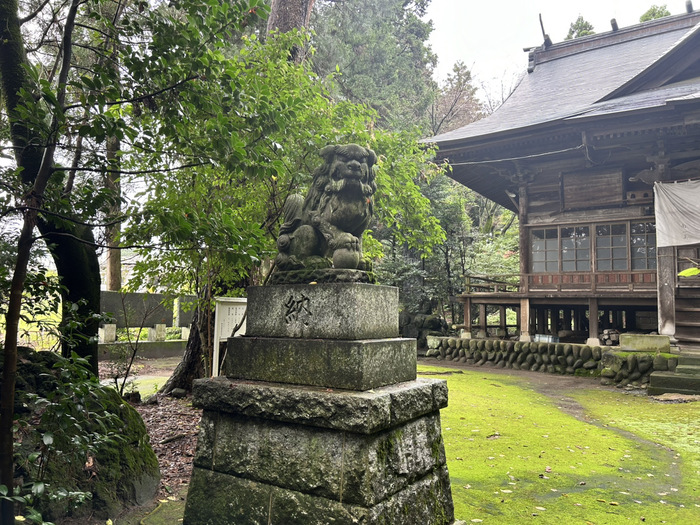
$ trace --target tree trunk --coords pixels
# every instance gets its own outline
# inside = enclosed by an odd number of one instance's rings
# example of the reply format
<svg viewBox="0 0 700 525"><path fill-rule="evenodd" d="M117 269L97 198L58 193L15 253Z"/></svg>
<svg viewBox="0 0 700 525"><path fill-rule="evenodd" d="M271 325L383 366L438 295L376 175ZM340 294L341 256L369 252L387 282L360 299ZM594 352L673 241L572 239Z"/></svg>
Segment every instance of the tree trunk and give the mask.
<svg viewBox="0 0 700 525"><path fill-rule="evenodd" d="M312 10L315 0L272 0L270 13L267 23L267 31L270 32L274 30L284 33L294 29L300 29L308 26Z"/></svg>
<svg viewBox="0 0 700 525"><path fill-rule="evenodd" d="M121 223L117 223L107 226L105 233L107 247L106 276L106 284L107 290L114 291L119 291L122 286L121 261L121 250L117 247L120 241ZM110 207L107 217L112 220L117 219L121 212L121 202L120 198L121 192L118 170L120 166L120 160L117 154L120 148L120 140L114 136L107 139L107 161L111 171L105 173L105 187L114 192L114 203Z"/></svg>
<svg viewBox="0 0 700 525"><path fill-rule="evenodd" d="M62 291L62 316L61 331L64 338L62 345L62 356L70 358L73 351L79 356L88 360L93 374L98 375L98 354L97 337L99 322L97 315L100 311L100 287L101 279L98 260L92 231L89 227L76 225L69 230L60 229L47 222L40 222L39 228L49 246L61 283L64 287Z"/></svg>
<svg viewBox="0 0 700 525"><path fill-rule="evenodd" d="M312 10L315 0L272 0L270 13L267 24L267 33L277 30L282 33L301 28L308 27ZM303 61L305 57L303 51L295 47L292 51L290 59L295 62L299 62Z"/></svg>
<svg viewBox="0 0 700 525"><path fill-rule="evenodd" d="M194 379L204 378L205 374L204 361L204 341L207 339L204 333L209 331L206 312L206 307L202 307L207 302L200 301L194 312L191 328L184 355L172 375L159 391L160 394L170 394L174 388L181 388L191 393Z"/></svg>

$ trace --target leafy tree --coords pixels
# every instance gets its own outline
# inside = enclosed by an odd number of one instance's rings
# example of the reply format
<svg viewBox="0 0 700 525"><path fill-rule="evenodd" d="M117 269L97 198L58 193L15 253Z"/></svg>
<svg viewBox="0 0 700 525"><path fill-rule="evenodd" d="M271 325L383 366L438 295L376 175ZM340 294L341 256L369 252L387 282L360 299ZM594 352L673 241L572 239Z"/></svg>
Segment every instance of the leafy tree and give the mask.
<svg viewBox="0 0 700 525"><path fill-rule="evenodd" d="M640 17L639 21L641 23L665 17L670 16L670 12L667 8L666 4L659 6L654 4L643 14Z"/></svg>
<svg viewBox="0 0 700 525"><path fill-rule="evenodd" d="M430 0L356 0L352 2L339 2L331 0L317 0L309 25L315 34L312 43L316 50L314 59L315 71L323 77L339 70L340 74L336 79L337 97L368 105L375 109L380 116L379 125L386 129L404 129L417 125L428 131L428 112L435 88L432 73L436 58L427 45L427 40L433 26L421 19Z"/></svg>
<svg viewBox="0 0 700 525"><path fill-rule="evenodd" d="M452 73L448 75L444 85L440 86L430 108L430 130L433 135L453 130L479 119L481 115L481 105L476 96L476 87L473 86L471 72L463 62L459 61L453 65Z"/></svg>
<svg viewBox="0 0 700 525"><path fill-rule="evenodd" d="M582 17L582 15L579 15L575 22L570 25L569 31L564 40L569 40L589 35L595 34L593 25Z"/></svg>

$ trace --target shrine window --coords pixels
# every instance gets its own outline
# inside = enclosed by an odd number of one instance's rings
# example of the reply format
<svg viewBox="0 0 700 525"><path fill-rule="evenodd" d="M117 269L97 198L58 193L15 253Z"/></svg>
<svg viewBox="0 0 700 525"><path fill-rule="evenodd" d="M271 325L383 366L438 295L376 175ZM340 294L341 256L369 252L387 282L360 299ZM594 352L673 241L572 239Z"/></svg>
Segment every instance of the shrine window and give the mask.
<svg viewBox="0 0 700 525"><path fill-rule="evenodd" d="M599 271L622 271L628 269L628 247L629 243L627 233L627 223L621 224L609 224L596 226L596 269Z"/></svg>
<svg viewBox="0 0 700 525"><path fill-rule="evenodd" d="M656 269L656 232L655 223L651 222L643 223L630 223L630 242L632 269L637 270Z"/></svg>

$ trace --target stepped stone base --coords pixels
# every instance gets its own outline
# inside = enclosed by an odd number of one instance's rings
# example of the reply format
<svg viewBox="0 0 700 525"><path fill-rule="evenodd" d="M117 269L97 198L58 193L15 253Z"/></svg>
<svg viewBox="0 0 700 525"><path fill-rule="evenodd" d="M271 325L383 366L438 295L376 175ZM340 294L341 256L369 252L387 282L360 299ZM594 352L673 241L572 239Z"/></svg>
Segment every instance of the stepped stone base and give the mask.
<svg viewBox="0 0 700 525"><path fill-rule="evenodd" d="M678 360L678 364L673 372L658 371L651 374L648 390L648 395L659 395L665 393L678 393L690 395L700 395L700 355L693 353L684 353L679 355Z"/></svg>
<svg viewBox="0 0 700 525"><path fill-rule="evenodd" d="M341 340L245 337L229 338L226 357L222 367L222 375L234 379L243 379L356 390L367 390L394 383L415 380L417 362L416 340L399 338L352 341Z"/></svg>
<svg viewBox="0 0 700 525"><path fill-rule="evenodd" d="M673 372L653 372L650 377L650 383L647 391L649 395L660 395L664 393L677 393L691 395L700 395L700 375L681 374L677 374Z"/></svg>
<svg viewBox="0 0 700 525"><path fill-rule="evenodd" d="M438 411L447 404L446 382L440 380L420 379L363 392L336 391L320 388L214 378L195 382L193 404L204 409L193 474L184 516L184 525L273 524L295 525L356 524L403 525L409 523L450 524L455 521Z"/></svg>

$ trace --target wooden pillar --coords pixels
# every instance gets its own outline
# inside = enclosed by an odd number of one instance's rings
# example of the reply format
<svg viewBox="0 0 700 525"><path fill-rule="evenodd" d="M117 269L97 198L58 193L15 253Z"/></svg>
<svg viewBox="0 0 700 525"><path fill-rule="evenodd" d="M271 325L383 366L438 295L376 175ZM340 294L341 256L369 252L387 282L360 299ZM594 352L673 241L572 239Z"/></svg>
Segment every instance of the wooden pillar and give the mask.
<svg viewBox="0 0 700 525"><path fill-rule="evenodd" d="M676 268L675 247L657 247L657 296L658 318L658 331L660 335L668 335L674 343L675 339L675 298Z"/></svg>
<svg viewBox="0 0 700 525"><path fill-rule="evenodd" d="M519 316L520 341L531 341L530 332L530 310L529 299L525 298L520 299Z"/></svg>
<svg viewBox="0 0 700 525"><path fill-rule="evenodd" d="M571 308L567 307L568 308L564 308L563 313L562 329L564 330L568 330L568 331L572 330L572 312Z"/></svg>
<svg viewBox="0 0 700 525"><path fill-rule="evenodd" d="M545 307L536 307L536 333L543 334L547 333L547 313Z"/></svg>
<svg viewBox="0 0 700 525"><path fill-rule="evenodd" d="M464 321L463 323L465 327L464 330L469 334L471 334L472 328L471 301L471 299L467 296L464 303Z"/></svg>
<svg viewBox="0 0 700 525"><path fill-rule="evenodd" d="M519 234L520 270L520 291L526 293L529 287L528 278L530 271L530 249L529 230L526 226L527 222L528 200L526 184L522 184L519 188L518 203Z"/></svg>
<svg viewBox="0 0 700 525"><path fill-rule="evenodd" d="M589 337L586 344L593 345L600 345L599 332L599 325L598 316L599 312L598 307L598 302L596 298L590 298L589 301Z"/></svg>
<svg viewBox="0 0 700 525"><path fill-rule="evenodd" d="M501 334L498 335L503 336L507 335L506 316L507 318L506 311L506 307L504 306L499 306L499 319Z"/></svg>
<svg viewBox="0 0 700 525"><path fill-rule="evenodd" d="M479 332L478 337L482 338L486 337L488 333L487 330L487 321L486 304L479 304Z"/></svg>

